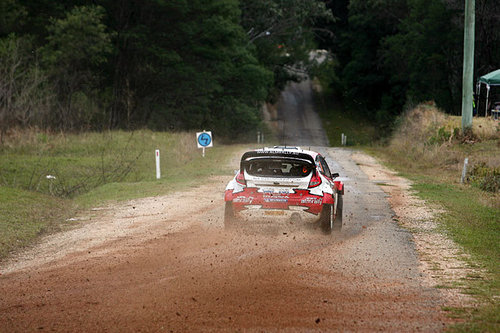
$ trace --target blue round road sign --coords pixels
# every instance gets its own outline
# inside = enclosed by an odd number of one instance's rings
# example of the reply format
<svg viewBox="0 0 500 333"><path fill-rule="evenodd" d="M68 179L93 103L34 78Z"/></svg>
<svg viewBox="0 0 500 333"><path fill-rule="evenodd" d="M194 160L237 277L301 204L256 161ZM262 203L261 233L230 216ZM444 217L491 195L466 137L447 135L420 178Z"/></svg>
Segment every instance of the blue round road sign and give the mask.
<svg viewBox="0 0 500 333"><path fill-rule="evenodd" d="M198 138L198 142L201 146L205 147L209 146L212 140L211 136L210 135L206 133L202 133Z"/></svg>

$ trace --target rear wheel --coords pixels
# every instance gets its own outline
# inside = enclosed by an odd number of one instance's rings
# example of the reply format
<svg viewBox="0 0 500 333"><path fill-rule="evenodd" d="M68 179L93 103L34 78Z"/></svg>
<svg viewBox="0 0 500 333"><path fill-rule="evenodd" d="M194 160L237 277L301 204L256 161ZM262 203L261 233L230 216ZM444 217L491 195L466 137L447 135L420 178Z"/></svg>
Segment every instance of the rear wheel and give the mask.
<svg viewBox="0 0 500 333"><path fill-rule="evenodd" d="M333 230L338 231L340 231L342 227L343 211L343 195L339 194L337 196L337 209L334 223L333 224Z"/></svg>
<svg viewBox="0 0 500 333"><path fill-rule="evenodd" d="M224 226L225 228L229 228L234 227L235 223L236 223L236 219L235 215L232 201L228 201L225 203L224 222Z"/></svg>
<svg viewBox="0 0 500 333"><path fill-rule="evenodd" d="M331 233L333 226L334 219L333 212L333 205L329 204L324 204L323 207L319 220L322 231L327 234Z"/></svg>

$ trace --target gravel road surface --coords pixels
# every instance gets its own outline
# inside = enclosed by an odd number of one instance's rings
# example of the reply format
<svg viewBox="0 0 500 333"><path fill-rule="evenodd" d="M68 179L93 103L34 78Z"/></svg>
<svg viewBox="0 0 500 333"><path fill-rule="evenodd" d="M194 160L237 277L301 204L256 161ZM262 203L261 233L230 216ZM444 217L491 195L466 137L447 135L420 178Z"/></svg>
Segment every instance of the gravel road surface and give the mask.
<svg viewBox="0 0 500 333"><path fill-rule="evenodd" d="M327 137L322 127L321 120L314 107L310 80L306 79L298 83L290 83L282 93L281 98L277 106L281 132L280 135L280 143L284 145L293 146L320 146L325 147L329 146Z"/></svg>
<svg viewBox="0 0 500 333"><path fill-rule="evenodd" d="M438 291L425 285L412 236L395 222L385 192L353 161L351 149L325 148L325 133L310 133L312 128L321 132L314 115L304 115L298 123L311 125L301 135L285 137L288 144L308 144L324 154L333 171L340 173L346 187L344 202L344 225L341 233L326 236L318 229L299 222L263 223L256 221L241 229L225 231L223 227L223 189L232 176L214 178L198 187L162 197L146 198L87 212L79 217L86 219L79 228L47 237L36 247L18 256L0 268L0 332L48 331L69 332L215 332L256 331L261 332L354 331L425 332L442 331L448 321L440 309L444 303ZM308 87L302 82L303 88L283 94L289 109L295 104L302 106L300 98ZM239 162L237 155L233 161L235 170Z"/></svg>

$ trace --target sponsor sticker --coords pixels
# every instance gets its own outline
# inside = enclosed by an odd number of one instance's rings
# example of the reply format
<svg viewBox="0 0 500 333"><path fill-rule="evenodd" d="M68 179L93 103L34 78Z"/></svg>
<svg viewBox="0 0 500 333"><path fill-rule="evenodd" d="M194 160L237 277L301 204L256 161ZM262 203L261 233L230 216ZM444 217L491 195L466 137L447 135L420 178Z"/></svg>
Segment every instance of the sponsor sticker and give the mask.
<svg viewBox="0 0 500 333"><path fill-rule="evenodd" d="M239 196L235 198L234 197L233 202L238 203L252 203L254 199L254 197Z"/></svg>
<svg viewBox="0 0 500 333"><path fill-rule="evenodd" d="M280 197L265 197L264 200L264 202L288 202L288 198Z"/></svg>
<svg viewBox="0 0 500 333"><path fill-rule="evenodd" d="M322 198L318 198L308 197L301 200L301 204L321 204L322 202Z"/></svg>

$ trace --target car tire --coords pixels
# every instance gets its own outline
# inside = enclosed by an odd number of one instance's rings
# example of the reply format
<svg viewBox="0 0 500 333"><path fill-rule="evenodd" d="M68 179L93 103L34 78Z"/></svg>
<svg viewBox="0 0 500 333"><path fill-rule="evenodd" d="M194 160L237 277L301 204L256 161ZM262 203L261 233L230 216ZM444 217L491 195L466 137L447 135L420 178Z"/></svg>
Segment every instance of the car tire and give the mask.
<svg viewBox="0 0 500 333"><path fill-rule="evenodd" d="M334 223L333 224L333 230L338 231L340 231L342 228L343 212L343 195L342 195L339 193L337 197L337 209Z"/></svg>
<svg viewBox="0 0 500 333"><path fill-rule="evenodd" d="M334 219L333 210L333 205L329 204L324 204L320 215L319 222L321 230L326 234L330 234L332 230L333 226Z"/></svg>
<svg viewBox="0 0 500 333"><path fill-rule="evenodd" d="M224 226L226 229L234 227L235 223L236 223L236 219L235 215L232 201L228 201L225 203L224 222Z"/></svg>

